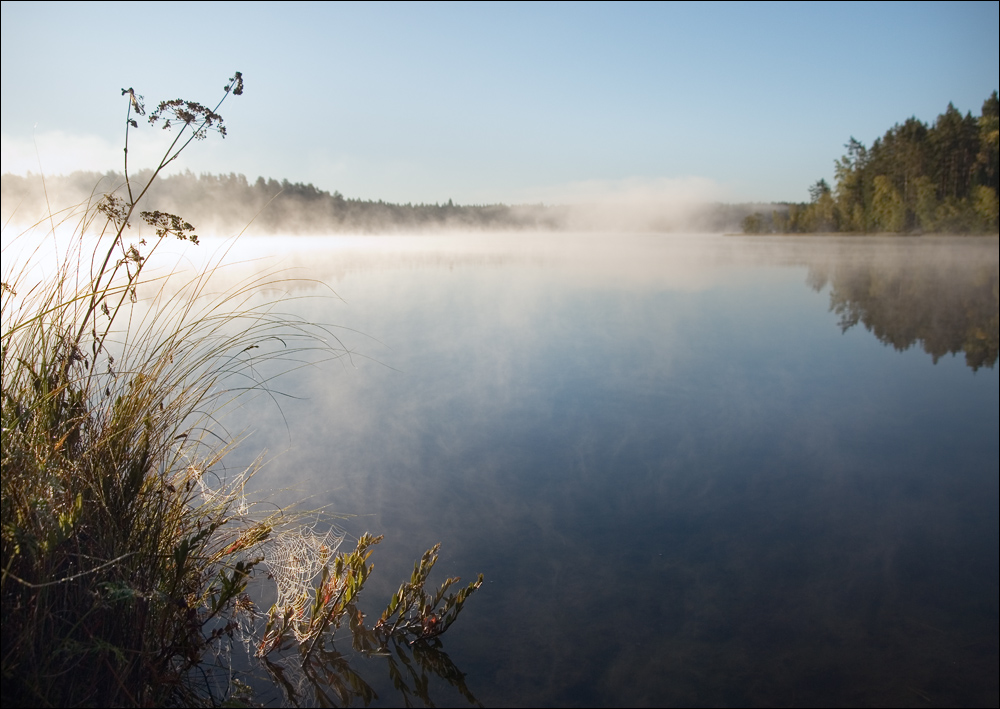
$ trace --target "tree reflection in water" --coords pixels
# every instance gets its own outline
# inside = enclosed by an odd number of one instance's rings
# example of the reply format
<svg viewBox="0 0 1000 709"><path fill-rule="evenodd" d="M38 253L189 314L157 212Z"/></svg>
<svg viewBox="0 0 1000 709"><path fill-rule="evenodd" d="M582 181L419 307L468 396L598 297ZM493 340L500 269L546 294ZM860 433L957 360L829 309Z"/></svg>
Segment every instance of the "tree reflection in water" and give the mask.
<svg viewBox="0 0 1000 709"><path fill-rule="evenodd" d="M930 253L907 252L892 258L842 260L809 266L808 284L818 291L830 283L830 310L840 316L839 325L844 332L860 323L883 343L902 351L919 343L935 362L945 355L964 352L967 365L974 370L984 366L992 368L997 361L1000 300L998 296L998 262L971 261L954 256L948 251L935 249Z"/></svg>

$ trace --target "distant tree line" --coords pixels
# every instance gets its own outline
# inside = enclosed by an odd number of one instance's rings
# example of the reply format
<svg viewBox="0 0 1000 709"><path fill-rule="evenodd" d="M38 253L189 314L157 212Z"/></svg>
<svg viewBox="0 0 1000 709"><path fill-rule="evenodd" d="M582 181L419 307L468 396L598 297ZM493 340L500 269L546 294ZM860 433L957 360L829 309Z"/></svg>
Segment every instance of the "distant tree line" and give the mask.
<svg viewBox="0 0 1000 709"><path fill-rule="evenodd" d="M158 178L150 192L149 201L159 210L180 215L195 226L199 234L235 234L249 225L253 234L309 234L411 232L453 230L593 231L597 230L718 233L739 231L745 216L777 207L772 204L740 204L708 203L677 209L653 205L559 205L525 204L457 205L451 200L441 204L402 204L344 197L339 191L329 192L308 184L259 177L252 183L242 174L194 174L186 172ZM63 176L46 176L44 186L39 174L2 175L3 220L11 219L18 225L32 224L46 217L48 206L79 204L124 185L124 177L119 173L76 172ZM141 181L146 175L139 173L132 180Z"/></svg>
<svg viewBox="0 0 1000 709"><path fill-rule="evenodd" d="M810 188L810 203L783 204L768 214L757 211L747 216L742 223L744 233L871 232L915 233L984 233L997 231L1000 151L1000 104L996 90L982 105L981 115L976 119L970 112L963 116L951 103L931 126L913 117L891 128L868 148L852 136L845 146L847 153L835 162L835 188L821 179Z"/></svg>
<svg viewBox="0 0 1000 709"><path fill-rule="evenodd" d="M455 205L451 200L443 204L394 204L389 202L346 198L339 192L331 193L309 184L260 178L250 183L243 174L195 175L188 171L159 178L148 195L149 201L160 210L181 215L200 230L219 232L238 231L252 223L255 233L308 234L339 232L371 232L444 228L554 229L561 215L558 209L536 205L507 206L502 204L466 206ZM79 171L65 176L46 176L45 187L52 204L78 204L97 194L115 190L124 184L124 177L118 172L99 173ZM30 173L25 176L6 174L2 175L2 193L5 219L14 211L16 221L23 224L44 217L47 202L40 177ZM131 179L143 182L148 176L140 172Z"/></svg>

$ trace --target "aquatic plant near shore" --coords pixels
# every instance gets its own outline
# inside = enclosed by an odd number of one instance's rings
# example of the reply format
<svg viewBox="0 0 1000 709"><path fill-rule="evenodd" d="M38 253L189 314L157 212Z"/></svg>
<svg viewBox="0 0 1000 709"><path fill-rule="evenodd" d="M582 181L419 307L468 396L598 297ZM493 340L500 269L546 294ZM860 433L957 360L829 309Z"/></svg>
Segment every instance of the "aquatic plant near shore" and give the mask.
<svg viewBox="0 0 1000 709"><path fill-rule="evenodd" d="M336 544L319 544L299 552L296 583L285 585L262 630L246 586L264 562L277 580L280 555L313 533L296 510L267 511L246 499L246 482L258 467L227 475L223 461L235 444L218 423L218 413L248 392L269 391L270 381L259 374L262 363L291 368L344 355L332 330L277 312L280 303L254 300L261 286L281 286L280 274L256 276L212 298L206 288L217 265L194 275L147 276L147 266L162 243L170 237L197 244L194 227L175 214L139 208L152 183L193 141L226 129L218 110L228 96L243 94L243 76L237 71L214 108L182 100L162 102L147 121L178 132L147 181L133 185L128 163L128 139L146 113L142 96L126 88L125 180L118 190L45 222L54 240L57 227L72 226L72 242L53 277L40 277L5 253L2 287L2 465L1 540L2 666L5 706L72 706L209 705L247 701L248 693L225 660L232 642L248 641L292 702L302 695L280 671L280 650L299 647L297 668L319 689L341 685L318 678L350 676L350 691L334 690L333 702L375 695L334 653L333 637L346 624L358 652L379 653L392 644L443 656L434 643L483 578L449 595L450 578L433 597L422 591L436 554L429 551L375 627L368 629L355 602L372 567L367 560L379 538L363 535L352 553L338 551ZM154 230L154 237L129 239L139 220ZM467 692L445 656L446 679ZM97 246L88 253L84 236L97 232Z"/></svg>

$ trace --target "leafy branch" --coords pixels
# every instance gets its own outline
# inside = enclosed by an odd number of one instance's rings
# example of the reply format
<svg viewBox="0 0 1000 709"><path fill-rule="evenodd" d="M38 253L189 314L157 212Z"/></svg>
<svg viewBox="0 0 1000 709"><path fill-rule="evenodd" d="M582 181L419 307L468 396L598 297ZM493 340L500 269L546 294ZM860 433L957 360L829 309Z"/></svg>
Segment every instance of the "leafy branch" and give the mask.
<svg viewBox="0 0 1000 709"><path fill-rule="evenodd" d="M439 544L427 551L417 563L409 581L402 584L374 626L368 627L356 601L372 569L368 561L373 548L382 538L366 534L359 539L356 549L349 553L339 553L323 566L307 603L305 593L290 602L278 602L270 610L262 638L256 650L277 685L283 688L288 699L294 704L302 703L304 686L311 687L318 702L325 705L348 704L354 699L360 699L366 704L375 696L374 691L350 666L346 657L335 648L336 633L346 623L351 633L353 650L367 657L384 657L387 661L390 678L408 707L414 695L428 706L433 706L428 693L429 675L439 676L453 686L472 704L479 704L465 684L463 675L443 651L438 638L456 620L468 597L482 585L483 576L458 591L447 593L459 578L449 578L432 594L425 591L427 579L438 558ZM298 654L283 658L285 663L270 657L292 648L298 648ZM298 563L306 563L304 556L298 555Z"/></svg>

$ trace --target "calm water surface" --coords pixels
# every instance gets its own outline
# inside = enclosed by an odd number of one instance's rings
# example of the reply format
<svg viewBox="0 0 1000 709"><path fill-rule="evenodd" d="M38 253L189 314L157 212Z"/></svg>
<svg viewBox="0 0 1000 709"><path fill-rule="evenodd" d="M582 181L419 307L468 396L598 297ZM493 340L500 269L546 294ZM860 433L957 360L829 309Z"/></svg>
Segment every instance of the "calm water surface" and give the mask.
<svg viewBox="0 0 1000 709"><path fill-rule="evenodd" d="M246 240L240 249L284 255L282 263L326 284L340 297L307 298L289 306L305 318L334 324L351 358L290 374L278 388L301 399L255 402L228 423L252 430L247 456L266 446L273 458L256 483L352 516L342 523L349 535L385 534L367 592L374 613L410 572L414 558L439 541L443 546L434 579L487 577L443 642L476 698L486 706L679 705L998 705L998 691L998 417L998 240L992 239L807 239L704 236L443 236ZM401 702L377 664L361 663L385 707ZM441 681L430 694L439 705L469 705ZM302 284L295 295L330 294Z"/></svg>

